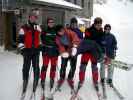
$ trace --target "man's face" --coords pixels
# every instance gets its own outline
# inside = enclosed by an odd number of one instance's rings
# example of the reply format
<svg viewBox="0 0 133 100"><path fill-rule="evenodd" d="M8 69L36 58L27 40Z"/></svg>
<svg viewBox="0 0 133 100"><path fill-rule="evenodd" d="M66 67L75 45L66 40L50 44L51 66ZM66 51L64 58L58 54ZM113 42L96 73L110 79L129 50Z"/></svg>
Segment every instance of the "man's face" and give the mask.
<svg viewBox="0 0 133 100"><path fill-rule="evenodd" d="M37 17L35 16L30 16L29 19L31 23L35 23L37 21Z"/></svg>
<svg viewBox="0 0 133 100"><path fill-rule="evenodd" d="M110 30L112 30L108 27L107 26L104 30L105 33L110 33Z"/></svg>
<svg viewBox="0 0 133 100"><path fill-rule="evenodd" d="M63 36L65 32L63 27L58 33L60 36Z"/></svg>
<svg viewBox="0 0 133 100"><path fill-rule="evenodd" d="M48 27L53 28L55 24L54 21L55 20L49 20L48 23Z"/></svg>
<svg viewBox="0 0 133 100"><path fill-rule="evenodd" d="M77 28L78 27L77 23L72 23L71 26L71 28Z"/></svg>
<svg viewBox="0 0 133 100"><path fill-rule="evenodd" d="M94 27L98 30L100 30L102 28L102 24L95 24Z"/></svg>

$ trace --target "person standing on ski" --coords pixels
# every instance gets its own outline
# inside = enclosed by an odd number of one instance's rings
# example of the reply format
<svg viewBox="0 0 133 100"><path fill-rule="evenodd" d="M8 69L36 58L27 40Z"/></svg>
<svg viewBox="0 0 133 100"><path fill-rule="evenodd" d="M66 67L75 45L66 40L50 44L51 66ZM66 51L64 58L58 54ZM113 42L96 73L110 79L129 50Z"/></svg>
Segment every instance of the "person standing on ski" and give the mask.
<svg viewBox="0 0 133 100"><path fill-rule="evenodd" d="M104 62L101 62L100 70L101 82L103 85L105 81L105 73L106 65L108 66L108 70L107 83L111 86L113 86L113 81L112 83L113 78L114 66L111 66L110 64L113 59L115 59L117 47L117 41L114 35L110 32L111 30L111 26L110 24L106 24L104 27L104 35L102 39L103 39L102 44L104 48Z"/></svg>
<svg viewBox="0 0 133 100"><path fill-rule="evenodd" d="M18 41L19 45L18 43L18 48L21 52L21 53L23 56L23 67L22 71L23 81L23 85L22 96L24 96L26 92L27 87L29 78L29 74L31 63L32 63L33 70L34 74L33 89L33 93L35 93L38 83L39 77L39 71L40 73L39 64L39 54L40 38L41 28L39 26L36 22L37 21L37 17L35 13L33 12L31 12L29 16L28 23L22 26L19 32Z"/></svg>
<svg viewBox="0 0 133 100"><path fill-rule="evenodd" d="M43 50L43 65L41 71L41 85L43 90L45 87L45 83L46 75L48 67L49 62L51 61L50 76L50 90L53 88L56 71L56 69L58 58L58 52L56 42L56 35L55 26L54 19L52 18L48 18L47 21L47 25L46 29L42 29L41 40L42 40Z"/></svg>
<svg viewBox="0 0 133 100"><path fill-rule="evenodd" d="M84 52L81 57L81 61L79 75L79 84L77 85L82 86L83 83L85 79L85 75L86 67L88 63L89 59L91 61L92 73L93 80L94 86L98 94L99 95L100 95L99 93L98 78L99 77L98 73L98 69L97 65L98 61L96 57L90 52ZM102 23L102 19L99 17L98 17L94 19L94 23L91 27L86 29L85 34L84 41L88 41L87 40L95 42L99 47L100 46L101 38L103 35ZM97 47L97 46L95 47L96 49ZM83 49L85 49L84 47Z"/></svg>
<svg viewBox="0 0 133 100"><path fill-rule="evenodd" d="M83 31L82 33L78 26L78 22L76 18L75 17L71 19L70 25L70 29L75 32L80 40L84 39L83 38Z"/></svg>
<svg viewBox="0 0 133 100"><path fill-rule="evenodd" d="M66 73L67 64L70 59L70 69L67 80L70 87L72 88L75 86L73 86L74 84L73 79L76 68L77 58L76 52L77 54L77 48L80 42L80 40L75 32L74 33L71 29L65 28L61 25L58 25L56 28L57 33L56 42L58 46L58 49L60 53L61 57L61 64L60 75L60 79L58 80L58 84L57 88L61 88L60 87L63 83L65 79Z"/></svg>

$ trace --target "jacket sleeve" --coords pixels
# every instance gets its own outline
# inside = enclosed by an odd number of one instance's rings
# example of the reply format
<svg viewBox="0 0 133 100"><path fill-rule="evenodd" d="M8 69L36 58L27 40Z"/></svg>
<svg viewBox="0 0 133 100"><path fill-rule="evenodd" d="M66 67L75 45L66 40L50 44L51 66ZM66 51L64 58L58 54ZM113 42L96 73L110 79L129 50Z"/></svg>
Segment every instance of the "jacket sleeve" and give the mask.
<svg viewBox="0 0 133 100"><path fill-rule="evenodd" d="M20 48L24 47L24 37L25 33L23 28L22 27L19 31L18 36L18 48Z"/></svg>
<svg viewBox="0 0 133 100"><path fill-rule="evenodd" d="M65 52L65 48L61 43L58 37L56 37L56 42L59 52L61 53Z"/></svg>
<svg viewBox="0 0 133 100"><path fill-rule="evenodd" d="M42 30L40 25L36 25L36 29L39 33L39 41L40 45L42 45L41 36L41 34Z"/></svg>
<svg viewBox="0 0 133 100"><path fill-rule="evenodd" d="M113 46L114 50L117 50L118 49L117 45L117 41L114 35L113 36Z"/></svg>
<svg viewBox="0 0 133 100"><path fill-rule="evenodd" d="M43 30L41 33L41 42L43 46L45 43L45 34L46 34Z"/></svg>
<svg viewBox="0 0 133 100"><path fill-rule="evenodd" d="M71 35L71 39L73 47L75 45L79 46L78 45L80 44L80 40L75 32L74 32L70 30L68 30L69 34Z"/></svg>

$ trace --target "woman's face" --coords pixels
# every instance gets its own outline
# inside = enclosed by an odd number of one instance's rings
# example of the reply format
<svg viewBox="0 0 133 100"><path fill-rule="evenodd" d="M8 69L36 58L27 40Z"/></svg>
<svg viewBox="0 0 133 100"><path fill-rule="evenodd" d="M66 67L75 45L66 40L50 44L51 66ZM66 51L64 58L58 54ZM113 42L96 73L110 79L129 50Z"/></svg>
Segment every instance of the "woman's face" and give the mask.
<svg viewBox="0 0 133 100"><path fill-rule="evenodd" d="M58 30L58 34L61 36L63 36L65 32L63 27L59 32Z"/></svg>
<svg viewBox="0 0 133 100"><path fill-rule="evenodd" d="M54 21L55 20L49 20L48 23L48 27L53 28L55 24Z"/></svg>

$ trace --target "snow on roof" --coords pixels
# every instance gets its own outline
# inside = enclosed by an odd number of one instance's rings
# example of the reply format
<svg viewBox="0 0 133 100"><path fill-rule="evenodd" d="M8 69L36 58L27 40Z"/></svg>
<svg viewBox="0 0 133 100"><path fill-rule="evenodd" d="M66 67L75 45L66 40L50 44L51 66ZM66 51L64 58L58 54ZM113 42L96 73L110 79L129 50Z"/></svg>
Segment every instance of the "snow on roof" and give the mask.
<svg viewBox="0 0 133 100"><path fill-rule="evenodd" d="M34 1L42 2L50 4L55 4L62 7L70 9L83 9L81 7L72 3L62 0L36 0Z"/></svg>
<svg viewBox="0 0 133 100"><path fill-rule="evenodd" d="M89 22L92 21L88 18L78 17L80 16L75 16L78 21L79 24L85 24L85 22Z"/></svg>

